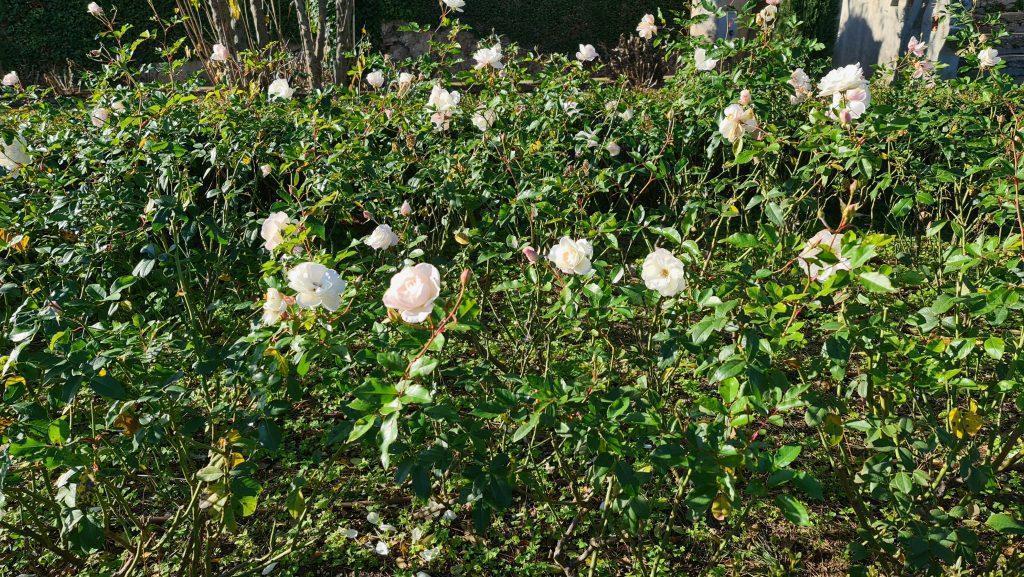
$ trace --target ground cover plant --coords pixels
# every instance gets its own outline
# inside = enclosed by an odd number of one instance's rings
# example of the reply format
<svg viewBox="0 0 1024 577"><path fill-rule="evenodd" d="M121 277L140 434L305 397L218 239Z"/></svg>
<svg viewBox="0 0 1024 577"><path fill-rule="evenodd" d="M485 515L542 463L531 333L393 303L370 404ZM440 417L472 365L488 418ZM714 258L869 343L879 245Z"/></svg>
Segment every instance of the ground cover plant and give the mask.
<svg viewBox="0 0 1024 577"><path fill-rule="evenodd" d="M865 80L859 65L830 70L785 5L748 3L739 19L750 32L730 42L687 37L688 15L653 14L638 23L636 35L661 49L679 71L655 90L594 77L608 56L582 45L577 55L533 55L493 38L466 56L455 42L458 0L445 0L451 38L419 60L395 63L361 51L353 87L294 93L298 78L246 82L249 72L273 70L275 63L213 50L216 81L139 82L132 54L150 41L173 67L183 46L113 25L102 39L107 62L85 97L63 97L7 79L0 100L0 192L3 413L0 417L0 573L103 575L1019 575L1021 563L1024 303L1021 89L1000 73L997 33L980 34L963 18L957 43L966 63L956 80L940 80L916 38L902 59ZM452 71L465 56L475 65Z"/></svg>

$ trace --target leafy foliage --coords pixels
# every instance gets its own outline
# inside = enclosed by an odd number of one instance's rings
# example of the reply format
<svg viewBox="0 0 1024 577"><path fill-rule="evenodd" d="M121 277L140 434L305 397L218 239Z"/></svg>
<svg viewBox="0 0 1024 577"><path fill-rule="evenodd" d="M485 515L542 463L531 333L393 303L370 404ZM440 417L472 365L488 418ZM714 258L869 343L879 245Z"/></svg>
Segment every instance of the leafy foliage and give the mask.
<svg viewBox="0 0 1024 577"><path fill-rule="evenodd" d="M798 65L820 78L824 65L808 57L821 46L798 36L792 16L759 27L750 8L741 16L757 33L705 48L721 63L712 71L694 70L694 39L663 33L653 40L685 66L658 91L595 80L591 68L557 55L540 59L505 46L504 69L448 70L460 56L454 36L402 70L418 75L407 91L398 89L399 68L366 54L364 72L380 68L388 82L378 90L317 92L295 100L267 99L262 86L147 85L130 80L131 43L95 79L91 102L6 90L1 100L3 141L24 140L32 160L0 179L5 355L0 476L3 542L20 566L75 567L80 573L299 574L314 569L446 574L577 573L647 575L808 572L827 555L807 541L817 534L851 574L939 574L946 570L1009 571L1021 526L1022 348L1021 91L995 68L944 81L915 77L911 56L876 76L867 113L844 125L824 97L791 103L790 73ZM437 268L441 289L422 322L407 322L381 302L393 276L412 262ZM669 250L686 270L686 289L668 297L647 288L642 263L655 246ZM305 261L335 269L345 281L338 306L299 305L342 285L300 285L291 274ZM758 126L731 144L718 124L745 88ZM594 251L571 273L544 258L562 236L588 241ZM434 87L457 83L463 98L441 118L427 104ZM385 222L398 234L398 246L376 251L362 241ZM269 288L282 294L281 318L260 319ZM125 106L93 127L89 108ZM961 42L968 60L981 47L968 26ZM282 211L288 222L261 235L261 222ZM493 125L481 132L472 117L493 110ZM762 559L749 556L750 543L770 540Z"/></svg>

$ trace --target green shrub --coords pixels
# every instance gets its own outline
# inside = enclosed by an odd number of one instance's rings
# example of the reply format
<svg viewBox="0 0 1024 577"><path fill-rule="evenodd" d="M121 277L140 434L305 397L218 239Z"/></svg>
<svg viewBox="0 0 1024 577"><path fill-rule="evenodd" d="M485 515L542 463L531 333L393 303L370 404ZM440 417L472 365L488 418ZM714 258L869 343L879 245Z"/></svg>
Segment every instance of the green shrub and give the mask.
<svg viewBox="0 0 1024 577"><path fill-rule="evenodd" d="M850 69L799 95L788 82L798 65L821 79L828 66L809 57L821 44L801 38L787 17L748 39L708 47L718 66L695 70L693 39L660 34L654 41L685 66L662 89L638 90L594 78L593 69L557 55L532 63L514 46L505 48L503 70L448 71L457 47L447 43L402 71L421 75L405 89L383 57L366 56L388 83L375 91L328 90L292 100L268 99L260 86L150 85L124 81L130 48L89 82L98 88L87 101L5 89L0 97L0 130L11 172L0 177L3 419L0 423L0 547L9 570L94 575L414 574L520 575L929 574L1013 572L1021 527L1022 345L1021 90L996 68L947 82L920 75L923 63L907 56L869 87ZM968 27L961 42L969 67L981 46ZM840 85L837 100L817 93Z"/></svg>
<svg viewBox="0 0 1024 577"><path fill-rule="evenodd" d="M0 69L17 70L24 81L37 81L43 73L64 70L68 61L81 65L91 65L84 55L96 46L96 38L103 28L86 10L86 3L68 0L0 0ZM118 23L132 25L138 30L151 29L152 10L145 0L117 3ZM154 0L153 4L164 14L170 14L174 7L174 0Z"/></svg>

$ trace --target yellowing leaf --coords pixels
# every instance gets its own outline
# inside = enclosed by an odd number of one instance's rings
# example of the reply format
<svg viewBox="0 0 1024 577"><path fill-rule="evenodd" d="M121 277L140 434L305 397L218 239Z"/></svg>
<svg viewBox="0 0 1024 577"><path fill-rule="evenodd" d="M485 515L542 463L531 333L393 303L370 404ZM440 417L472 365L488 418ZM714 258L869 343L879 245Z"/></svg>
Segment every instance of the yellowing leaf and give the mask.
<svg viewBox="0 0 1024 577"><path fill-rule="evenodd" d="M712 502L711 511L714 518L719 521L724 521L732 513L732 506L731 502L725 494L720 493Z"/></svg>
<svg viewBox="0 0 1024 577"><path fill-rule="evenodd" d="M962 410L959 408L953 408L948 415L949 428L959 440L965 437L973 437L981 428L983 424L983 420L977 412L977 405L975 401L971 399L968 410Z"/></svg>

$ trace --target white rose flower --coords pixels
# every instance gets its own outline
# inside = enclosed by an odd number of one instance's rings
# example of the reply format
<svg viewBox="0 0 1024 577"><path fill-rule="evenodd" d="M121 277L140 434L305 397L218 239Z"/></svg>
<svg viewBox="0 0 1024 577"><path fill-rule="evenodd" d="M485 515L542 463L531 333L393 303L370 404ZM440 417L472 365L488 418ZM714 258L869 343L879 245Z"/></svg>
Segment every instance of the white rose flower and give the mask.
<svg viewBox="0 0 1024 577"><path fill-rule="evenodd" d="M778 10L777 6L769 4L762 9L756 16L755 20L758 25L764 28L769 27L776 19Z"/></svg>
<svg viewBox="0 0 1024 577"><path fill-rule="evenodd" d="M87 12L91 15L98 18L104 16L104 10L100 5L95 2L90 2L87 6Z"/></svg>
<svg viewBox="0 0 1024 577"><path fill-rule="evenodd" d="M366 79L367 83L375 89L379 89L384 84L385 80L384 76L382 72L378 70L375 70L366 75Z"/></svg>
<svg viewBox="0 0 1024 577"><path fill-rule="evenodd" d="M863 88L867 86L867 82L864 77L862 68L860 64L856 63L832 70L818 82L819 96L823 97L845 92L855 88Z"/></svg>
<svg viewBox="0 0 1024 577"><path fill-rule="evenodd" d="M471 120L475 127L479 129L481 132L485 132L492 127L496 120L496 111L492 109L479 109L473 116Z"/></svg>
<svg viewBox="0 0 1024 577"><path fill-rule="evenodd" d="M13 87L21 84L20 79L16 71L11 71L3 76L2 83L3 86L9 86Z"/></svg>
<svg viewBox="0 0 1024 577"><path fill-rule="evenodd" d="M807 241L797 258L799 266L813 281L824 281L835 273L841 270L851 270L851 261L847 258L842 256L842 234L834 234L827 229L823 229ZM825 250L835 256L837 262L825 263L817 258Z"/></svg>
<svg viewBox="0 0 1024 577"><path fill-rule="evenodd" d="M549 250L548 259L560 270L566 274L584 275L592 270L593 245L585 239L574 240L567 236L563 236L557 244Z"/></svg>
<svg viewBox="0 0 1024 577"><path fill-rule="evenodd" d="M617 156L621 151L621 147L614 141L609 141L605 147L610 156Z"/></svg>
<svg viewBox="0 0 1024 577"><path fill-rule="evenodd" d="M399 96L404 96L411 88L415 80L415 76L411 73L403 72L399 76L397 82L397 92Z"/></svg>
<svg viewBox="0 0 1024 577"><path fill-rule="evenodd" d="M389 287L383 296L383 302L387 307L397 310L405 321L411 323L419 323L425 320L432 312L433 304L440 293L441 283L438 270L432 265L427 263L420 263L414 266L407 267L392 277Z"/></svg>
<svg viewBox="0 0 1024 577"><path fill-rule="evenodd" d="M490 67L501 71L504 67L502 60L503 56L501 43L499 42L488 48L483 48L476 51L473 56L476 61L475 69Z"/></svg>
<svg viewBox="0 0 1024 577"><path fill-rule="evenodd" d="M465 0L443 0L444 4L454 11L459 12L463 11L462 9L465 5Z"/></svg>
<svg viewBox="0 0 1024 577"><path fill-rule="evenodd" d="M16 174L20 169L20 167L30 162L30 158L27 152L27 146L24 140L20 136L16 136L11 143L0 141L0 165L12 174Z"/></svg>
<svg viewBox="0 0 1024 577"><path fill-rule="evenodd" d="M291 100L294 93L294 88L290 87L287 79L282 78L278 78L271 83L268 88L268 99L278 99Z"/></svg>
<svg viewBox="0 0 1024 577"><path fill-rule="evenodd" d="M709 71L714 70L718 63L718 59L710 58L708 57L706 49L702 48L697 48L694 52L694 61L696 70L701 71Z"/></svg>
<svg viewBox="0 0 1024 577"><path fill-rule="evenodd" d="M658 29L657 25L655 23L655 17L651 14L645 14L635 29L641 38L650 40L657 33Z"/></svg>
<svg viewBox="0 0 1024 577"><path fill-rule="evenodd" d="M265 325L274 325L278 323L287 309L287 304L283 294L275 288L269 288L266 294L266 299L263 308L262 320Z"/></svg>
<svg viewBox="0 0 1024 577"><path fill-rule="evenodd" d="M574 137L578 140L584 141L588 148L597 148L599 145L596 134L592 131L585 131L585 130L577 133Z"/></svg>
<svg viewBox="0 0 1024 577"><path fill-rule="evenodd" d="M731 143L735 143L741 139L746 133L755 131L758 125L753 111L738 104L733 104L724 109L723 116L719 123L719 131L723 137Z"/></svg>
<svg viewBox="0 0 1024 577"><path fill-rule="evenodd" d="M998 55L998 51L994 48L988 48L981 50L978 54L980 68L989 68L997 66L1003 59Z"/></svg>
<svg viewBox="0 0 1024 577"><path fill-rule="evenodd" d="M93 126L98 128L104 126L109 117L109 110L102 107L95 107L90 114L90 119Z"/></svg>
<svg viewBox="0 0 1024 577"><path fill-rule="evenodd" d="M461 94L457 91L450 92L439 85L435 85L428 100L428 109L432 112L431 117L431 121L435 124L435 128L439 130L443 130L449 127L450 120L461 99Z"/></svg>
<svg viewBox="0 0 1024 577"><path fill-rule="evenodd" d="M269 215L264 221L261 228L261 237L265 240L264 247L269 251L273 251L277 246L283 242L282 230L292 222L288 215L283 212L276 212Z"/></svg>
<svg viewBox="0 0 1024 577"><path fill-rule="evenodd" d="M644 259L641 275L646 287L657 292L662 296L671 297L676 295L686 288L685 268L683 263L668 250L661 248L657 248Z"/></svg>
<svg viewBox="0 0 1024 577"><path fill-rule="evenodd" d="M340 306L340 298L345 289L347 284L336 271L316 262L305 262L288 271L289 287L296 292L296 304L301 308L314 308L321 305L329 311L336 311Z"/></svg>
<svg viewBox="0 0 1024 577"><path fill-rule="evenodd" d="M392 230L390 226L386 224L380 224L373 231L363 242L368 246L376 250L384 250L398 244L400 239Z"/></svg>
<svg viewBox="0 0 1024 577"><path fill-rule="evenodd" d="M579 44L579 49L575 56L580 62L590 62L598 58L598 54L595 48L592 44Z"/></svg>
<svg viewBox="0 0 1024 577"><path fill-rule="evenodd" d="M225 62L229 60L230 56L227 47L222 44L218 43L213 45L210 60L214 62Z"/></svg>
<svg viewBox="0 0 1024 577"><path fill-rule="evenodd" d="M791 87L793 87L795 93L791 98L791 103L796 104L803 102L813 91L813 87L810 78L802 68L797 68L791 74L790 80L788 82Z"/></svg>

